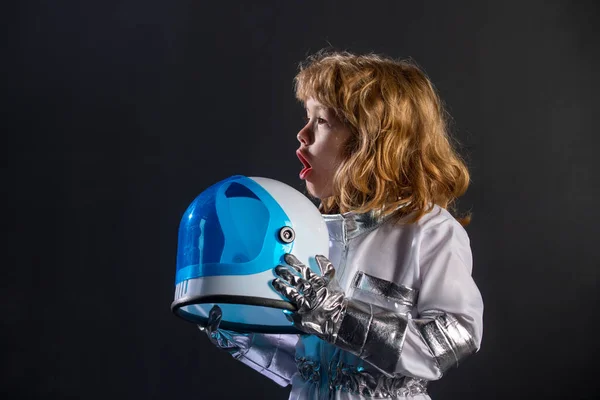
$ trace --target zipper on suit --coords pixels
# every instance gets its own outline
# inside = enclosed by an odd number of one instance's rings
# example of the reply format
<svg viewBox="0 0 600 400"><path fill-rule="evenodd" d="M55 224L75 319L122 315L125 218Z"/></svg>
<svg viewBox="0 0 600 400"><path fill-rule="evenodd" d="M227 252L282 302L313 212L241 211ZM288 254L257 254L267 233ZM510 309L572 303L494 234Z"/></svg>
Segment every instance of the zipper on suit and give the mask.
<svg viewBox="0 0 600 400"><path fill-rule="evenodd" d="M346 223L345 219L342 222L342 235L343 249L342 254L340 258L340 264L338 267L338 274L339 272L338 282L341 286L346 269L348 246L349 248L348 241Z"/></svg>

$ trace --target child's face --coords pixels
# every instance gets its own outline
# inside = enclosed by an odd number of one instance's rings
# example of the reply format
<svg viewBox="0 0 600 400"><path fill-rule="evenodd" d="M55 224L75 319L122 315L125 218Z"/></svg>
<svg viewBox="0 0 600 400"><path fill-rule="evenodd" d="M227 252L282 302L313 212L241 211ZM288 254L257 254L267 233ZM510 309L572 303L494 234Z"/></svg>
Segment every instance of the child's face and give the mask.
<svg viewBox="0 0 600 400"><path fill-rule="evenodd" d="M336 116L334 111L325 107L313 98L309 98L305 104L307 116L307 123L300 131L297 136L300 146L297 152L298 157L304 165L299 177L306 181L307 188L310 194L316 198L323 199L333 195L332 183L334 174L340 163L342 148L351 135L350 131Z"/></svg>

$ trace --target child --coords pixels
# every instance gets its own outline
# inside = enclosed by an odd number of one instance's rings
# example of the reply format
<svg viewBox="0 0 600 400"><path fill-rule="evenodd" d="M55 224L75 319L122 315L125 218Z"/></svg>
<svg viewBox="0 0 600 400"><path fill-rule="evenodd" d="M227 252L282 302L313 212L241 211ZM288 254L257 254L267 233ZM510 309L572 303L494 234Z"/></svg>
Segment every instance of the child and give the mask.
<svg viewBox="0 0 600 400"><path fill-rule="evenodd" d="M319 277L290 254L285 257L288 266L277 266L273 287L299 309L288 318L306 335L244 335L218 329L220 309L212 309L206 330L214 343L283 386L292 383L290 399L334 398L338 399L391 398L429 399L426 389L428 381L439 379L447 370L478 350L481 342L483 303L480 293L471 276L472 258L468 236L461 224L466 225L469 218L455 219L446 209L468 189L469 173L449 142L442 105L431 83L422 71L412 63L379 56L335 52L318 54L309 58L296 77L296 96L306 106L307 122L297 135L300 145L297 154L304 166L300 174L310 194L318 199L330 236L330 259L315 257L323 273Z"/></svg>

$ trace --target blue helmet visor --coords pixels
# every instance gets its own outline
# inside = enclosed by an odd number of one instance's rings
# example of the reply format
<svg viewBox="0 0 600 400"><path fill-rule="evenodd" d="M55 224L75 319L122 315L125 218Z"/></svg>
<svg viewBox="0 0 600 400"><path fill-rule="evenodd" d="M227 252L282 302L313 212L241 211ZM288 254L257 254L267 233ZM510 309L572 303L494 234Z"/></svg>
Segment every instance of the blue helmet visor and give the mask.
<svg viewBox="0 0 600 400"><path fill-rule="evenodd" d="M178 242L176 284L182 281L199 277L221 275L245 275L258 273L274 267L280 262L283 254L291 252L292 243L284 243L279 239L278 232L284 226L291 226L290 220L280 206L264 188L251 179L243 176L234 176L213 185L200 194L190 205L184 214L180 224Z"/></svg>

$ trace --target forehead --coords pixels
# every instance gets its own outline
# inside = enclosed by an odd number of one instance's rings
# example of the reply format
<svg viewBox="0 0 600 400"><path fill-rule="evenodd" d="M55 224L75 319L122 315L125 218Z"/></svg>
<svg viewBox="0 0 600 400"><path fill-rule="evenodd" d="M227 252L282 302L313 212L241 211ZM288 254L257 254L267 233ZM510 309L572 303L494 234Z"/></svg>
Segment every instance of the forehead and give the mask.
<svg viewBox="0 0 600 400"><path fill-rule="evenodd" d="M312 98L307 99L305 103L305 109L308 111L315 111L322 110L327 112L328 108L313 98L311 97Z"/></svg>

